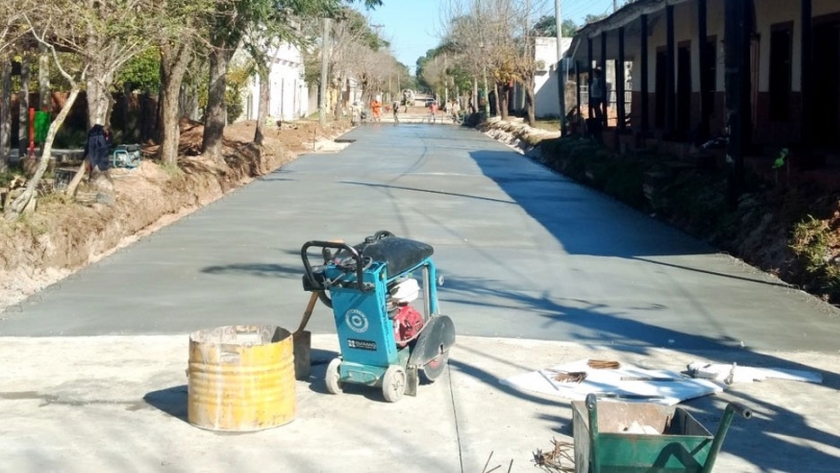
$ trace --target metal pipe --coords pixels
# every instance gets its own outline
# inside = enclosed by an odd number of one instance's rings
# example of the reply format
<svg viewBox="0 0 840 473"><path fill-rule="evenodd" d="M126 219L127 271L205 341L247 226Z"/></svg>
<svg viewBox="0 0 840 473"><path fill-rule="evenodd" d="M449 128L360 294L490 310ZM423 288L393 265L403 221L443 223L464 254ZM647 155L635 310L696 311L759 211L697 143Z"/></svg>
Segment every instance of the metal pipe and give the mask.
<svg viewBox="0 0 840 473"><path fill-rule="evenodd" d="M585 400L585 404L588 412L589 422L589 435L590 439L589 460L590 473L600 473L600 462L597 452L597 448L599 435L597 405L597 396L594 394L588 394Z"/></svg>
<svg viewBox="0 0 840 473"><path fill-rule="evenodd" d="M726 408L720 424L714 437L712 445L701 473L711 473L715 462L732 421L734 414L737 413L746 419L752 418L752 411L744 406L736 403L729 403Z"/></svg>

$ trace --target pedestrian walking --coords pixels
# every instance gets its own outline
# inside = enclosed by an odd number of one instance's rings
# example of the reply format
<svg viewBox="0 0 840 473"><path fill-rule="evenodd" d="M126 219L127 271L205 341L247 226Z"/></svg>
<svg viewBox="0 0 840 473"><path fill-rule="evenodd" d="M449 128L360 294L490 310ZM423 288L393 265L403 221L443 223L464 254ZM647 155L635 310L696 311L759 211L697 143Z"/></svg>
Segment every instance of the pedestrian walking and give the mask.
<svg viewBox="0 0 840 473"><path fill-rule="evenodd" d="M457 100L453 100L451 105L450 107L450 111L453 121L453 122L458 123L460 120L460 106Z"/></svg>
<svg viewBox="0 0 840 473"><path fill-rule="evenodd" d="M430 123L435 123L436 121L437 106L437 102L436 101L432 101L429 108L430 108Z"/></svg>
<svg viewBox="0 0 840 473"><path fill-rule="evenodd" d="M374 99L371 104L371 107L374 121L381 121L381 108L382 104L376 99Z"/></svg>
<svg viewBox="0 0 840 473"><path fill-rule="evenodd" d="M398 114L399 116L400 102L396 99L393 104L393 116L395 123L399 123L399 119Z"/></svg>
<svg viewBox="0 0 840 473"><path fill-rule="evenodd" d="M594 112L594 118L596 118L600 127L606 127L606 124L603 107L605 102L605 84L603 80L603 74L600 68L596 68L593 72L593 77L589 91L590 105Z"/></svg>

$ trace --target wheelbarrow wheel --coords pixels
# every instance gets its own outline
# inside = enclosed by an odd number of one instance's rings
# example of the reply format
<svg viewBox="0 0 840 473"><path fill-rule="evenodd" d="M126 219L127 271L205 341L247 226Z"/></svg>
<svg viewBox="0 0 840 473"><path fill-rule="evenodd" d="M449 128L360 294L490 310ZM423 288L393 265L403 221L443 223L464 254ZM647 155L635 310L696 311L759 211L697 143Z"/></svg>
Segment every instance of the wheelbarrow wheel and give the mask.
<svg viewBox="0 0 840 473"><path fill-rule="evenodd" d="M343 384L340 379L339 366L341 363L341 358L334 358L328 365L325 376L325 382L327 390L330 394L341 394L343 391Z"/></svg>
<svg viewBox="0 0 840 473"><path fill-rule="evenodd" d="M386 401L393 403L399 401L404 395L406 388L406 374L403 368L397 365L391 365L386 371L383 377L382 386L383 395Z"/></svg>

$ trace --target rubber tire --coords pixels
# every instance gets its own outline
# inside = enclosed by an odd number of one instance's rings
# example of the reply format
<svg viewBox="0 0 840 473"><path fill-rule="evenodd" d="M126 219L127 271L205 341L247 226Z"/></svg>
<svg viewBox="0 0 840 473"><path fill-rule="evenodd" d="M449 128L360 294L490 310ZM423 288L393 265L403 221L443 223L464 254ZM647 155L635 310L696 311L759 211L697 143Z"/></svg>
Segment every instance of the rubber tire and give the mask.
<svg viewBox="0 0 840 473"><path fill-rule="evenodd" d="M339 358L335 358L328 364L325 375L325 382L327 391L331 394L337 395L343 393L343 384L340 380L339 366L342 360Z"/></svg>
<svg viewBox="0 0 840 473"><path fill-rule="evenodd" d="M383 396L387 402L394 403L400 400L403 396L405 392L407 383L406 374L403 368L397 365L391 365L386 371L383 377L382 384L382 390Z"/></svg>

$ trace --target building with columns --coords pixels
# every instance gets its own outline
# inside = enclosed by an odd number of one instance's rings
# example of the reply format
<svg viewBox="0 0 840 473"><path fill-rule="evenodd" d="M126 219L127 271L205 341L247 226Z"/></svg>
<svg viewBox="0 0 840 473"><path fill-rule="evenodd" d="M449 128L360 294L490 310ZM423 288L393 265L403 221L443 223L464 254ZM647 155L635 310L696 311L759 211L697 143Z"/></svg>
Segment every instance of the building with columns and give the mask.
<svg viewBox="0 0 840 473"><path fill-rule="evenodd" d="M697 141L706 137L728 134L742 148L758 146L801 146L834 154L840 151L840 0L636 0L601 21L587 25L578 32L566 56L575 63L579 89L586 84L592 67L606 68L606 63L623 64L629 67L615 67L618 75L632 68L631 94L616 104L618 119L608 125L619 131L667 141ZM615 85L623 89L627 82L618 77ZM624 90L617 90L617 97L625 97ZM626 102L633 101L632 113Z"/></svg>

